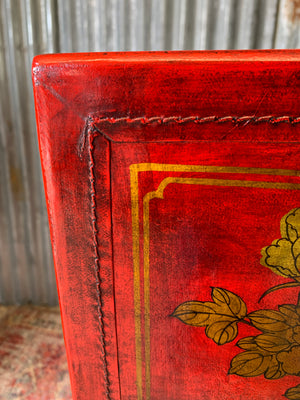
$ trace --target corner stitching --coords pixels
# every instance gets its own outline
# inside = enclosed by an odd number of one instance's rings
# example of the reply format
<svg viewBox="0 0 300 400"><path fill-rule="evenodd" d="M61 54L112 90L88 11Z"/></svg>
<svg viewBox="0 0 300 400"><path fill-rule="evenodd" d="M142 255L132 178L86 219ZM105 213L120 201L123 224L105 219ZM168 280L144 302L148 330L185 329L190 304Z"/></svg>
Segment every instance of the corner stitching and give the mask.
<svg viewBox="0 0 300 400"><path fill-rule="evenodd" d="M87 143L87 142L92 134L93 138L99 135L102 135L107 141L111 141L114 142L110 137L104 134L104 132L100 131L95 124L96 120L93 116L87 116L89 117L85 118L85 122L84 127L79 137L78 144L78 154L80 159L82 159Z"/></svg>
<svg viewBox="0 0 300 400"><path fill-rule="evenodd" d="M97 127L97 124L107 123L110 124L119 124L117 123L148 125L157 123L159 125L173 123L180 124L193 123L197 124L214 123L220 124L225 123L230 123L244 127L250 123L256 124L267 123L275 125L281 123L286 123L292 125L300 124L300 116L291 116L285 115L279 116L271 115L255 116L257 115L232 116L232 115L220 117L215 115L203 117L195 116L196 115L186 117L176 116L167 117L161 116L145 117L147 116L132 118L128 116L120 117L119 118L98 116L91 114L85 119L85 125L79 139L78 150L79 155L81 159L86 143L86 139L90 132L96 132L110 142L114 142L115 141Z"/></svg>
<svg viewBox="0 0 300 400"><path fill-rule="evenodd" d="M232 115L220 117L216 115L202 117L195 115L185 117L177 116L168 116L170 117L161 116L145 117L147 116L133 118L126 116L118 118L110 117L90 117L94 127L95 124L104 123L114 124L121 123L132 124L137 123L143 125L147 125L156 123L161 124L175 123L179 124L192 123L198 124L209 123L223 123L230 122L234 124L241 124L243 127L250 123L271 123L269 124L288 123L294 125L300 123L300 116L297 117L285 115L279 116L271 115L255 116L257 115L232 116Z"/></svg>
<svg viewBox="0 0 300 400"><path fill-rule="evenodd" d="M94 147L94 138L100 133L96 132L88 123L84 132L84 140L81 149L82 152L87 139L88 141L89 173L90 191L91 220L92 224L94 257L94 265L97 295L99 327L100 331L100 339L102 347L104 374L106 396L107 400L111 400L110 391L110 384L108 368L106 348L105 328L103 311L102 307L103 305L100 270L100 256L98 248L99 247L98 238L97 216L96 209L96 201L95 178L94 169L95 163L93 153Z"/></svg>

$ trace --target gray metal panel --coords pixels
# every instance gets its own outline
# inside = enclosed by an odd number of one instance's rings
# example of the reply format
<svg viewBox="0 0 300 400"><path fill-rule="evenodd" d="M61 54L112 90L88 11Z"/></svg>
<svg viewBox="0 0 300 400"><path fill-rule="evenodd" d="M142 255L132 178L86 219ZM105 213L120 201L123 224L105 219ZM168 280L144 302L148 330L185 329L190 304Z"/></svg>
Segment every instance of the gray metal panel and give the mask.
<svg viewBox="0 0 300 400"><path fill-rule="evenodd" d="M11 303L23 303L27 302L57 304L57 298L55 280L51 254L46 211L35 128L34 109L31 85L30 66L34 54L57 52L147 50L286 48L298 48L300 41L300 13L298 0L24 0L0 0L0 81L1 85L0 106L0 302Z"/></svg>
<svg viewBox="0 0 300 400"><path fill-rule="evenodd" d="M294 48L299 46L300 38L300 5L299 1L295 0L280 0L278 11L278 16L277 27L274 46L277 48Z"/></svg>

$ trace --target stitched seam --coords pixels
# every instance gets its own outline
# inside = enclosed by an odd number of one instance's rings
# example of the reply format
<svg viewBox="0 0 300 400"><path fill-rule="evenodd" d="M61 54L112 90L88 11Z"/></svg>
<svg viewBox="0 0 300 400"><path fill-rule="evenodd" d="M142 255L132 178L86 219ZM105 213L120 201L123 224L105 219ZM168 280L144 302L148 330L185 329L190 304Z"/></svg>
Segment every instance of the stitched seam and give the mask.
<svg viewBox="0 0 300 400"><path fill-rule="evenodd" d="M162 116L145 117L147 116L133 118L126 116L118 118L110 117L96 117L91 116L89 119L92 125L105 122L112 124L122 123L133 124L137 123L143 125L147 125L156 123L161 124L176 123L180 124L191 123L199 124L208 123L223 123L230 122L234 124L240 124L244 126L250 123L269 123L271 124L286 123L294 125L300 123L300 116L297 117L285 115L281 116L270 115L258 116L254 115L236 116L227 116L221 117L213 115L204 117L194 116L180 117L182 116L172 116L168 117Z"/></svg>
<svg viewBox="0 0 300 400"><path fill-rule="evenodd" d="M93 154L94 146L94 138L98 136L98 132L95 132L93 127L88 124L86 131L88 142L89 170L90 194L91 218L93 237L94 264L97 298L97 307L99 324L100 336L104 374L105 387L106 399L111 400L110 391L110 384L107 360L105 330L103 310L103 305L100 270L100 261L98 237L97 217L96 206L95 176L94 171L95 163Z"/></svg>

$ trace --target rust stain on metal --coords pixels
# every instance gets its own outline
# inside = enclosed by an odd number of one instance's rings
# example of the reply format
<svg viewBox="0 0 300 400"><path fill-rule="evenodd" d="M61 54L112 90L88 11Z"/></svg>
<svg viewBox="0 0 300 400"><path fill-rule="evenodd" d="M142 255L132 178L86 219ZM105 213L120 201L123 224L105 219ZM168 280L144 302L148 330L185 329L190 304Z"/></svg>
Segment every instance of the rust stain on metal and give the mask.
<svg viewBox="0 0 300 400"><path fill-rule="evenodd" d="M12 192L15 198L15 199L20 201L23 200L24 196L24 187L22 178L22 174L19 168L18 168L14 166L10 166L10 179Z"/></svg>
<svg viewBox="0 0 300 400"><path fill-rule="evenodd" d="M293 24L299 23L300 21L300 0L286 0L286 14L289 21Z"/></svg>

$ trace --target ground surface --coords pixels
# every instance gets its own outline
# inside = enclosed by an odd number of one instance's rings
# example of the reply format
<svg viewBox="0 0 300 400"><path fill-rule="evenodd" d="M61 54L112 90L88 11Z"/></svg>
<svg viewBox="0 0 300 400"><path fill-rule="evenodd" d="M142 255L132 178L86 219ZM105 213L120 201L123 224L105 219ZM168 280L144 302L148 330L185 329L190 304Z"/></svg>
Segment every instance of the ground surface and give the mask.
<svg viewBox="0 0 300 400"><path fill-rule="evenodd" d="M0 400L22 399L27 400L71 400L71 395L67 363L62 332L59 308L28 306L0 306Z"/></svg>

